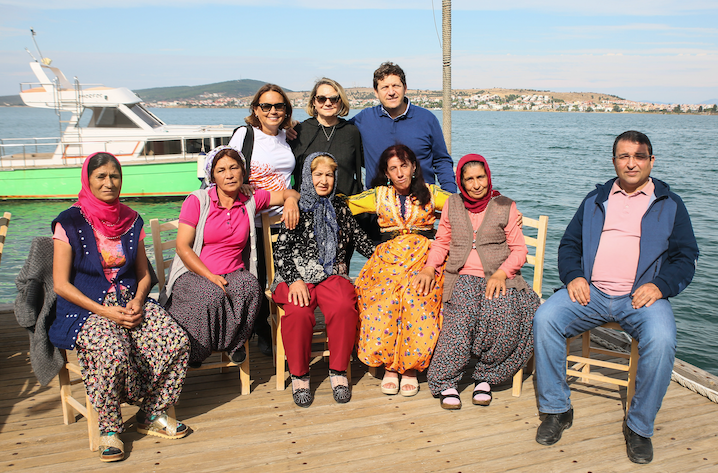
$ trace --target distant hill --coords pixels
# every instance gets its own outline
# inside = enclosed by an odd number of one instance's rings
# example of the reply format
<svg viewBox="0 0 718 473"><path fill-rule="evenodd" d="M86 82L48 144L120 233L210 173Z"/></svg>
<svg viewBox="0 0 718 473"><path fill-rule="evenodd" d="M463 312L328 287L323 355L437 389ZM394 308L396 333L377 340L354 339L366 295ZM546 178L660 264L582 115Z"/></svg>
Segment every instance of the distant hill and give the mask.
<svg viewBox="0 0 718 473"><path fill-rule="evenodd" d="M11 95L9 96L0 96L0 106L24 106L24 102L22 100L19 95Z"/></svg>
<svg viewBox="0 0 718 473"><path fill-rule="evenodd" d="M718 104L718 99L709 99L709 100L698 103L701 105L711 105Z"/></svg>
<svg viewBox="0 0 718 473"><path fill-rule="evenodd" d="M254 95L259 88L267 82L248 79L242 79L210 84L193 86L160 87L147 89L133 90L146 102L197 99L214 94L227 97L245 97ZM285 88L284 91L291 92L290 90Z"/></svg>

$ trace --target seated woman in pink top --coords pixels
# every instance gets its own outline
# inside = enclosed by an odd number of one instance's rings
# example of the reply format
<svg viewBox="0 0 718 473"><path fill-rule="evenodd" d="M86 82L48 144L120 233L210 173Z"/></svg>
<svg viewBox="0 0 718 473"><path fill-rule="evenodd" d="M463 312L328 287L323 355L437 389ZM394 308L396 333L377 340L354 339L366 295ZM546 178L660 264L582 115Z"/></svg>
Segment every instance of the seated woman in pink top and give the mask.
<svg viewBox="0 0 718 473"><path fill-rule="evenodd" d="M428 384L433 395L440 397L443 409L461 409L461 402L457 388L472 353L478 358L472 377L475 382L472 398L473 404L487 406L491 401L491 385L499 384L511 378L527 361L533 351L532 332L532 318L540 303L539 297L519 274L528 253L518 221L518 213L515 202L492 189L490 170L484 157L470 153L462 158L457 167L457 182L460 194L451 195L444 206L439 226L424 269L417 275L413 282L418 291L428 292L435 284L434 273L445 261L443 295L443 324L428 372Z"/></svg>
<svg viewBox="0 0 718 473"><path fill-rule="evenodd" d="M214 351L226 351L234 362L241 363L246 357L244 345L251 333L263 295L257 277L256 233L254 223L255 212L277 205L285 205L284 212L285 224L292 229L298 221L298 193L290 189L274 192L257 189L252 197L239 192L244 180L245 163L240 151L230 146L219 146L206 156L206 177L209 187L190 194L182 205L176 242L177 253L170 269L170 275L160 300L189 336L191 347L190 366L197 366Z"/></svg>

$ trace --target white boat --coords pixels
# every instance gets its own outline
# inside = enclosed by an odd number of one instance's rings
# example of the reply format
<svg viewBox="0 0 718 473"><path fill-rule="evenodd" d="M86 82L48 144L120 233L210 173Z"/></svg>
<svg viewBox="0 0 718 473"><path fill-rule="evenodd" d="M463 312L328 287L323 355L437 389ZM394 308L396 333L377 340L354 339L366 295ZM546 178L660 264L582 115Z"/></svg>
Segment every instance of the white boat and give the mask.
<svg viewBox="0 0 718 473"><path fill-rule="evenodd" d="M140 97L125 87L113 88L100 85L82 85L76 78L71 83L59 68L50 66L51 60L33 61L30 66L39 83L21 83L20 96L25 104L32 107L53 109L60 118L60 128L66 125L60 138L0 139L0 199L43 199L72 198L76 196L80 185L79 174L84 158L91 153L102 151L114 154L123 165L123 197L140 197L184 196L199 186L199 171L203 164L202 155L214 147L228 142L234 127L221 125L167 125L143 105ZM51 71L53 80L47 75Z"/></svg>

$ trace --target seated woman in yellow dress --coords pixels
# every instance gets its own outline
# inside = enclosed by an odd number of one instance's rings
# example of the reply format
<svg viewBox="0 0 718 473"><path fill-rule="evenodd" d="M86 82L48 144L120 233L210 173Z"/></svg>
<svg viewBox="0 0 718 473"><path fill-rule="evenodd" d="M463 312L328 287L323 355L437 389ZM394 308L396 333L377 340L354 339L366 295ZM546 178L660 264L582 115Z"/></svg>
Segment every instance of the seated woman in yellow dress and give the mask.
<svg viewBox="0 0 718 473"><path fill-rule="evenodd" d="M360 314L357 353L360 360L371 367L385 366L385 373L381 385L381 392L392 395L414 396L419 390L416 371L426 369L429 365L441 326L441 308L443 268L437 269L437 284L426 294L417 292L411 285L412 278L424 267L434 232L435 210L440 210L451 194L433 185L426 185L414 153L405 144L388 147L381 155L376 176L372 183L372 188L359 195L350 197L347 202L353 213L376 212L382 236L382 242L361 271L355 283Z"/></svg>

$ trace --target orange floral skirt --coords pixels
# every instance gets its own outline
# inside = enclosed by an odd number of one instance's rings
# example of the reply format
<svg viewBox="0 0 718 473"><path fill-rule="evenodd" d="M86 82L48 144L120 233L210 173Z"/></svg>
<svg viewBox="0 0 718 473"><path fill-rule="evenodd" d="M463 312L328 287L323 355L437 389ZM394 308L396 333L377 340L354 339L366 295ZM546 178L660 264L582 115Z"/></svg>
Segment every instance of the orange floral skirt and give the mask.
<svg viewBox="0 0 718 473"><path fill-rule="evenodd" d="M410 234L400 236L379 245L360 273L355 283L360 314L357 341L357 351L359 359L368 366L375 367L385 365L386 369L402 373L411 369L424 370L429 366L442 324L441 301L443 290L443 266L438 269L435 288L427 295L418 294L412 286L413 278L425 266L431 242L423 236Z"/></svg>

